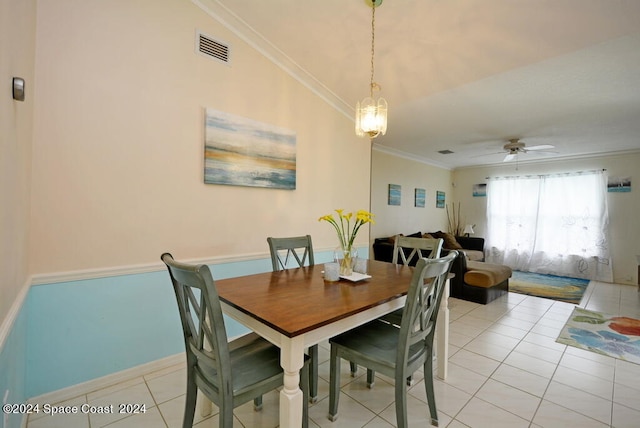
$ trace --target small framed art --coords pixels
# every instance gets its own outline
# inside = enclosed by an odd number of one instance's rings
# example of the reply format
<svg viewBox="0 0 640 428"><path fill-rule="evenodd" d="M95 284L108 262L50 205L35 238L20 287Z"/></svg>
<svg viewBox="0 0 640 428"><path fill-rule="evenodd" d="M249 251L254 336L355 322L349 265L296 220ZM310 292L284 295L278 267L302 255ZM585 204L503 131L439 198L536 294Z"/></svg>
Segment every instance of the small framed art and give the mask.
<svg viewBox="0 0 640 428"><path fill-rule="evenodd" d="M388 205L393 205L397 206L401 205L401 185L391 184L389 184L388 189Z"/></svg>
<svg viewBox="0 0 640 428"><path fill-rule="evenodd" d="M414 197L414 206L417 207L425 207L426 196L426 192L425 189L417 188L415 188Z"/></svg>

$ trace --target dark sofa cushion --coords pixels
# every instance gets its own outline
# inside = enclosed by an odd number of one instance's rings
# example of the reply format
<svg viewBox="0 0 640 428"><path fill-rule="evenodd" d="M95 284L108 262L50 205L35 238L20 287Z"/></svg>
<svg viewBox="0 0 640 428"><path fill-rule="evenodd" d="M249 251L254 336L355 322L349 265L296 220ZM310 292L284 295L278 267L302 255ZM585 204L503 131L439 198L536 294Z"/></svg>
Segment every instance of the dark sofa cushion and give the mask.
<svg viewBox="0 0 640 428"><path fill-rule="evenodd" d="M455 250L459 250L463 249L463 248L452 234L445 232L440 231L430 234L436 238L440 238L444 240L444 248Z"/></svg>

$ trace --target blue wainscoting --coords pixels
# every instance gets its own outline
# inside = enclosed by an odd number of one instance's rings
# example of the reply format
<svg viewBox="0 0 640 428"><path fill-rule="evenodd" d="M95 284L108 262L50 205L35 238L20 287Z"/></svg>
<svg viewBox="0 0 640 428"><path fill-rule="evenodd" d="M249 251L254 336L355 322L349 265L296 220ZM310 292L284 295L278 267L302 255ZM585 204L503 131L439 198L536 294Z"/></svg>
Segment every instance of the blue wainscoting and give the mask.
<svg viewBox="0 0 640 428"><path fill-rule="evenodd" d="M12 404L19 404L24 403L28 397L25 384L26 368L27 340L27 314L26 305L23 306L13 323L11 331L6 338L4 345L0 351L0 401L4 399L6 394L6 402ZM0 428L20 427L22 422L22 414L8 414L0 413Z"/></svg>
<svg viewBox="0 0 640 428"><path fill-rule="evenodd" d="M183 350L180 322L170 281L165 271L32 286L27 301L29 317L27 329L27 396L33 397L146 363L150 361L179 353Z"/></svg>
<svg viewBox="0 0 640 428"><path fill-rule="evenodd" d="M51 283L32 286L25 303L0 354L0 387L11 390L10 401L23 402L27 399L85 382L183 352L184 346L175 298L166 269L152 272ZM215 280L269 271L271 267L270 258L210 265ZM228 337L234 337L247 332L246 327L226 317ZM315 253L316 264L325 263L333 258L332 251ZM359 255L368 257L367 248L360 248Z"/></svg>

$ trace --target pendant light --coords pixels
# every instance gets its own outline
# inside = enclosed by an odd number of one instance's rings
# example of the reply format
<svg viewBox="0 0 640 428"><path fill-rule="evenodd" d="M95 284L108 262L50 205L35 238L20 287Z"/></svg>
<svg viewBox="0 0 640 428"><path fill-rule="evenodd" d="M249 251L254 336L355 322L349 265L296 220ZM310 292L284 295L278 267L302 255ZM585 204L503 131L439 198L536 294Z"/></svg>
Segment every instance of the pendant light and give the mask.
<svg viewBox="0 0 640 428"><path fill-rule="evenodd" d="M372 9L371 32L371 68L370 93L368 97L357 103L356 108L355 129L356 135L361 137L368 136L371 140L381 134L385 135L387 126L387 103L385 99L381 97L376 100L374 98L374 91L378 91L382 89L374 80L374 65L375 43L375 9L382 4L382 0L364 0Z"/></svg>

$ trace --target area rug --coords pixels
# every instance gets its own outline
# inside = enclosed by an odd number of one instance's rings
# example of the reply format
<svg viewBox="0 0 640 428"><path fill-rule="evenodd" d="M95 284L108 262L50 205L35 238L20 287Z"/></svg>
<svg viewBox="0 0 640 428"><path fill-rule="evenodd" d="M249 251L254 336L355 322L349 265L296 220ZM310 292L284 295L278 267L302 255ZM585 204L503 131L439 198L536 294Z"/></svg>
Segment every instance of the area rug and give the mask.
<svg viewBox="0 0 640 428"><path fill-rule="evenodd" d="M513 275L509 282L509 291L534 296L562 301L575 304L579 304L585 292L590 281L587 279L574 278L517 271L513 271Z"/></svg>
<svg viewBox="0 0 640 428"><path fill-rule="evenodd" d="M556 341L556 342L587 350L633 363L640 364L640 320L626 317L619 317L575 307L572 313Z"/></svg>

